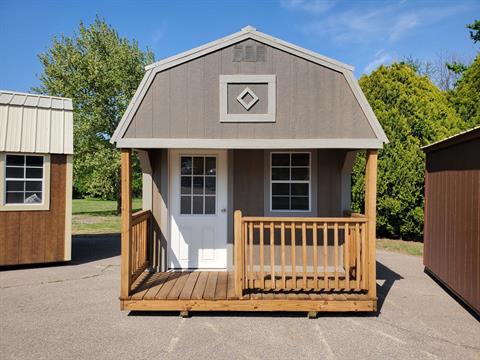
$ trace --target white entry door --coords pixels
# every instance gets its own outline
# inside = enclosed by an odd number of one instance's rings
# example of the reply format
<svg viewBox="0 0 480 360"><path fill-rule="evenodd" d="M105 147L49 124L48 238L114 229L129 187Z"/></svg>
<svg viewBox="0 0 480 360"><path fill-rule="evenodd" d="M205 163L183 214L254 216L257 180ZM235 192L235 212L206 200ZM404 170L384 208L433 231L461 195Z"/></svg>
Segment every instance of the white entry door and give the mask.
<svg viewBox="0 0 480 360"><path fill-rule="evenodd" d="M200 150L196 151L186 150L170 150L170 229L169 268L174 269L226 269L227 219L227 157L226 150Z"/></svg>

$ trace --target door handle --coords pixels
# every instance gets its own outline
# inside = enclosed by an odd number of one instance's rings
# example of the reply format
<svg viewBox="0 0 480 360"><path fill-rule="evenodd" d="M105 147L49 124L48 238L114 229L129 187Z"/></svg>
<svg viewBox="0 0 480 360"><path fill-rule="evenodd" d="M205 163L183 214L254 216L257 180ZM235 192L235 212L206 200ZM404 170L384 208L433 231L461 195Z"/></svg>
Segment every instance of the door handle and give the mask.
<svg viewBox="0 0 480 360"><path fill-rule="evenodd" d="M226 211L225 207L224 209L223 207L221 210L222 213L225 213Z"/></svg>

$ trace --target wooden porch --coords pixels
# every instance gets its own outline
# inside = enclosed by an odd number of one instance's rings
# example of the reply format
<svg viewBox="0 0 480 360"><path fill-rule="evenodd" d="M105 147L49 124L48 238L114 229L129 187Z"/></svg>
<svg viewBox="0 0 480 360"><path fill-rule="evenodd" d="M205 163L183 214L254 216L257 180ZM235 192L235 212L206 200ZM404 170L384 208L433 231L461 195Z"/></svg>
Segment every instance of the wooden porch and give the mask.
<svg viewBox="0 0 480 360"><path fill-rule="evenodd" d="M239 298L235 291L235 272L200 271L186 272L172 271L174 272L144 273L132 287L131 295L121 300L123 309L148 311L152 310L177 311L301 311L309 312L328 311L374 311L376 302L371 300L366 292L352 290L347 292L343 291L317 291L312 289L308 291L296 290L263 290L257 289L246 292ZM261 282L260 273L255 274L256 281ZM309 275L308 282L312 282L313 278ZM298 276L297 281L302 282L302 278ZM289 277L287 281L291 283L293 279ZM269 282L269 276L263 280ZM279 276L276 281L282 281Z"/></svg>
<svg viewBox="0 0 480 360"><path fill-rule="evenodd" d="M350 214L344 217L332 218L304 217L300 218L282 217L247 217L237 210L234 216L234 271L173 271L152 273L147 271L150 264L148 248L151 235L151 213L147 211L131 214L131 151L122 148L122 249L120 302L122 310L179 311L183 313L190 311L298 311L309 312L332 311L376 311L375 233L376 179L377 155L375 150L367 151L365 190L365 214Z"/></svg>

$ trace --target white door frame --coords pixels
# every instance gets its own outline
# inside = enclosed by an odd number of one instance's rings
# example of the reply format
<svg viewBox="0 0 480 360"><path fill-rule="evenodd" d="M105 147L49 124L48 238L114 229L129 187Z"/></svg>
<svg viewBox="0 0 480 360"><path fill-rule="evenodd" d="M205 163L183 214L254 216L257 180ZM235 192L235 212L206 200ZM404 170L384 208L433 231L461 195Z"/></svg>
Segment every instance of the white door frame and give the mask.
<svg viewBox="0 0 480 360"><path fill-rule="evenodd" d="M224 159L224 165L223 174L220 175L224 177L225 186L224 193L224 204L218 202L219 186L219 161L217 160L217 199L216 205L217 215L224 214L225 218L224 222L225 226L223 231L222 231L224 239L223 243L225 251L224 264L221 268L197 268L200 270L217 270L227 269L228 265L227 255L228 223L228 153L226 149L167 149L168 173L168 190L167 223L168 235L166 261L166 269L168 270L172 269L171 265L172 247L172 217L174 216L172 208L173 201L177 201L178 194L174 194L172 181L178 181L178 179L174 179L174 175L180 176L178 174L174 174L174 166L173 161L177 161L181 155L206 156L215 154L218 159L221 155Z"/></svg>

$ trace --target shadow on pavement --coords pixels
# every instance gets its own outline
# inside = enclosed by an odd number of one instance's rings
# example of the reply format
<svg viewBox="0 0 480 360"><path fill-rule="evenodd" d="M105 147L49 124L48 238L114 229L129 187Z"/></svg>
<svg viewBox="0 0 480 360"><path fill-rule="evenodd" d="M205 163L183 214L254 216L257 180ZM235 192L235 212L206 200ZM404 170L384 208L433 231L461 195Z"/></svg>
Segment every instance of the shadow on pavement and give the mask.
<svg viewBox="0 0 480 360"><path fill-rule="evenodd" d="M101 260L117 256L120 256L121 250L120 234L116 233L109 234L76 235L72 236L72 261L68 264L75 265L84 264L89 262Z"/></svg>
<svg viewBox="0 0 480 360"><path fill-rule="evenodd" d="M403 279L401 275L392 270L388 267L377 261L376 263L377 281L377 315L380 314L382 308L386 298L393 285L395 281ZM383 284L379 286L378 281L380 280L384 280Z"/></svg>

